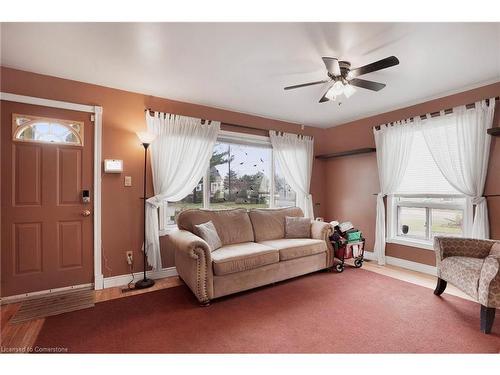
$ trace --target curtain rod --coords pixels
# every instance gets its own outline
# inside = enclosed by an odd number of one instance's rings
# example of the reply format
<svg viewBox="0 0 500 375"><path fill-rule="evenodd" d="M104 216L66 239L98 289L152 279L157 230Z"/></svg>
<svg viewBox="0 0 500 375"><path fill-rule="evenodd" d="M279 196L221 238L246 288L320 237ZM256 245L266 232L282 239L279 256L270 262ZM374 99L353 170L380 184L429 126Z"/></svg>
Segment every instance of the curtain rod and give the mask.
<svg viewBox="0 0 500 375"><path fill-rule="evenodd" d="M269 130L273 130L271 129L266 129L255 127L244 125L229 123L225 122L221 122L221 125L224 125L229 126L242 128L252 130L256 130L260 131L265 132L268 134ZM146 107L145 112L150 111L148 112L156 112L151 109L152 108L147 108ZM206 120L204 119L201 119L201 120L203 124ZM302 135L303 134L295 133L294 134ZM300 126L303 127L303 126L304 125Z"/></svg>
<svg viewBox="0 0 500 375"><path fill-rule="evenodd" d="M483 197L487 198L492 197L500 197L500 194L486 194L481 197ZM373 196L377 196L379 194L377 193L372 193ZM410 193L409 195L411 195Z"/></svg>
<svg viewBox="0 0 500 375"><path fill-rule="evenodd" d="M431 118L435 117L439 117L441 115L441 111L438 111L430 113ZM465 106L467 108L465 109L470 109L474 108L475 104L476 103L470 103ZM444 110L444 114L448 114L452 113L453 109L449 108ZM428 117L425 115L419 115L418 118L419 117L423 120L424 120ZM378 125L374 126L375 129L378 130L380 129L381 125ZM499 101L500 97L499 96L495 97L495 101ZM489 105L489 100L491 99L487 98L489 99L485 99L487 104ZM409 122L413 122L413 118L409 118ZM393 124L397 121L393 121L388 123L389 124ZM413 117L417 117L417 116L413 116Z"/></svg>

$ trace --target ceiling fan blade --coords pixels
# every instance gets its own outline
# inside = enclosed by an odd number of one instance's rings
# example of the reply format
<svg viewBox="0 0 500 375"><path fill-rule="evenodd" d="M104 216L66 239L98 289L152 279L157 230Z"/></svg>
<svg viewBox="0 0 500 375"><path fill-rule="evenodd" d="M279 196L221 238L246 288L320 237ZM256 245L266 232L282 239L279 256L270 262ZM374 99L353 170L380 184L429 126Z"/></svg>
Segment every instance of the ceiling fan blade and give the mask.
<svg viewBox="0 0 500 375"><path fill-rule="evenodd" d="M329 101L330 99L325 96L326 94L319 100L319 103L323 103Z"/></svg>
<svg viewBox="0 0 500 375"><path fill-rule="evenodd" d="M382 89L386 86L385 84L372 81L370 81L362 79L355 78L349 81L350 85L374 91L378 91Z"/></svg>
<svg viewBox="0 0 500 375"><path fill-rule="evenodd" d="M323 103L328 101L331 99L327 97L327 95L331 88L331 85L326 91L324 95L320 98L319 103Z"/></svg>
<svg viewBox="0 0 500 375"><path fill-rule="evenodd" d="M341 71L338 60L337 58L326 57L322 57L322 59L329 73L334 74L332 75L337 76L341 75Z"/></svg>
<svg viewBox="0 0 500 375"><path fill-rule="evenodd" d="M391 67L399 64L398 58L394 56L391 56L386 58L364 66L350 70L350 75L353 77L358 77L358 76L373 72Z"/></svg>
<svg viewBox="0 0 500 375"><path fill-rule="evenodd" d="M320 80L322 81L318 81L301 84L285 87L284 90L287 90L299 88L308 86L320 84L328 82L330 80Z"/></svg>

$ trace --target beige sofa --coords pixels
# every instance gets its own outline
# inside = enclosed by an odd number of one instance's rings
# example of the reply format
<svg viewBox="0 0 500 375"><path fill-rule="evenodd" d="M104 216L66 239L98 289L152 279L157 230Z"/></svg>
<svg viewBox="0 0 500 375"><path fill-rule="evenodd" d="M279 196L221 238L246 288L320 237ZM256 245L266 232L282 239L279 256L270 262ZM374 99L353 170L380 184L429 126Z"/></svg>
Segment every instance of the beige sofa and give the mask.
<svg viewBox="0 0 500 375"><path fill-rule="evenodd" d="M328 239L332 229L327 222L311 221L311 238L285 239L285 216L304 216L300 208L284 208L282 209L253 209L248 211L244 209L214 210L191 209L180 213L177 220L179 230L169 235L175 247L175 262L178 274L189 287L202 305L208 305L212 299L331 267L333 263L333 249ZM211 252L207 243L193 233L194 226L211 220L215 226L222 243L222 247Z"/></svg>

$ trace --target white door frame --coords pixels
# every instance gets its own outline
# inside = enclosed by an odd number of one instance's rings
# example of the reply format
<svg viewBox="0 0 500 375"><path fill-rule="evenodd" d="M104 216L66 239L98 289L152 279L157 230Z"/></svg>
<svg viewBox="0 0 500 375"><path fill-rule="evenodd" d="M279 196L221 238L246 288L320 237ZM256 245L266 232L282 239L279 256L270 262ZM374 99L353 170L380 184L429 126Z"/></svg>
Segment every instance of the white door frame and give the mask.
<svg viewBox="0 0 500 375"><path fill-rule="evenodd" d="M40 98L14 94L4 92L0 92L0 100L57 108L92 113L91 119L94 123L94 176L93 180L94 190L94 221L93 230L94 240L93 244L94 260L94 289L103 289L104 281L102 270L102 265L101 218L101 170L102 148L102 118L103 108L99 106L94 106L67 102ZM46 292L49 293L56 290L53 289ZM39 294L42 292L33 292ZM27 293L28 296L33 293ZM68 289L66 288L57 288L60 289Z"/></svg>

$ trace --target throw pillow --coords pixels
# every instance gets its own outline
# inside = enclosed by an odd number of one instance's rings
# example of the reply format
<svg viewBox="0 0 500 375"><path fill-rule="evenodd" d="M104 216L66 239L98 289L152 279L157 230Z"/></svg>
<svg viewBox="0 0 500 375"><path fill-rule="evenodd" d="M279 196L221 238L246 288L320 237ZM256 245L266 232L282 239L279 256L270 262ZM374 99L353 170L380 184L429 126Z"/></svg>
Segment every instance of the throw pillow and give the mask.
<svg viewBox="0 0 500 375"><path fill-rule="evenodd" d="M196 235L197 235L207 242L208 246L209 244L210 251L214 251L222 246L222 244L216 229L212 221L210 221L198 225L194 225L194 230Z"/></svg>
<svg viewBox="0 0 500 375"><path fill-rule="evenodd" d="M307 218L301 217L293 217L285 216L285 238L311 238L311 220Z"/></svg>

